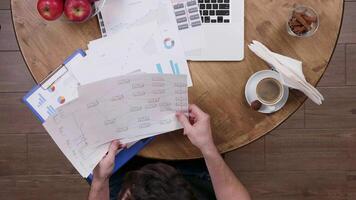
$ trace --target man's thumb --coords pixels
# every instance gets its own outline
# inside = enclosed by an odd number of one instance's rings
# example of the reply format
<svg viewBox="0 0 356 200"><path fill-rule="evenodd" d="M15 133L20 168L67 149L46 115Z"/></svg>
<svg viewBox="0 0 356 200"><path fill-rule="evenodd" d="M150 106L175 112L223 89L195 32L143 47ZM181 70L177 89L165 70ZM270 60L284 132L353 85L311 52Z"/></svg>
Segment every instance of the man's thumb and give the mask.
<svg viewBox="0 0 356 200"><path fill-rule="evenodd" d="M187 117L182 113L177 113L176 115L178 120L184 128L184 129L188 129L191 128L191 125Z"/></svg>
<svg viewBox="0 0 356 200"><path fill-rule="evenodd" d="M119 141L117 140L113 140L115 141L112 141L109 147L108 153L107 157L108 156L110 160L114 160L116 155L117 150L121 147L121 145Z"/></svg>

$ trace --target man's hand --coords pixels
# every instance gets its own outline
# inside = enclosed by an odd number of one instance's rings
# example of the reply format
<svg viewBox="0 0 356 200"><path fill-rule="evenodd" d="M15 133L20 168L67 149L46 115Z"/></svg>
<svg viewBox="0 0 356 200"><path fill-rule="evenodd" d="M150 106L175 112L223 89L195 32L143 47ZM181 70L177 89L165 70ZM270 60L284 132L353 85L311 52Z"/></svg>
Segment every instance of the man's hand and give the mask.
<svg viewBox="0 0 356 200"><path fill-rule="evenodd" d="M104 181L109 179L112 174L113 169L115 164L115 158L117 150L123 147L118 140L115 140L110 144L108 152L94 169L93 174L94 180L99 181Z"/></svg>
<svg viewBox="0 0 356 200"><path fill-rule="evenodd" d="M218 200L233 200L237 199L242 200L249 200L251 199L247 191L222 158L213 141L209 115L205 113L199 108L195 105L189 105L189 119L182 113L177 113L177 117L180 122L184 128L184 133L194 145L200 149L204 157L213 185L216 196Z"/></svg>
<svg viewBox="0 0 356 200"><path fill-rule="evenodd" d="M189 119L182 113L177 113L177 117L180 122L184 128L184 135L187 135L192 144L199 148L202 152L203 154L208 151L215 150L215 145L213 141L211 128L210 125L210 117L207 113L203 112L200 108L195 105L190 105L189 108L189 115L190 119Z"/></svg>
<svg viewBox="0 0 356 200"><path fill-rule="evenodd" d="M109 179L112 174L113 169L115 165L115 158L117 150L123 147L118 140L115 140L110 144L108 152L99 163L95 168L93 172L93 179L90 190L88 200L109 200Z"/></svg>

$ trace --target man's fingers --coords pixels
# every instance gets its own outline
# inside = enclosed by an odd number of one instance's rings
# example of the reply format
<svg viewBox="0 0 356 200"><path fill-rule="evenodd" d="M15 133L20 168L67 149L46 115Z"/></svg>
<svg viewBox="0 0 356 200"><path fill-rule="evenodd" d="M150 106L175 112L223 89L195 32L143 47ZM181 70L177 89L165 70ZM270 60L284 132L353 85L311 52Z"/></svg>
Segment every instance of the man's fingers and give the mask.
<svg viewBox="0 0 356 200"><path fill-rule="evenodd" d="M119 141L120 140L116 140L112 141L109 147L109 150L106 157L110 160L114 160L116 155L117 150L121 148L122 145L121 144Z"/></svg>
<svg viewBox="0 0 356 200"><path fill-rule="evenodd" d="M189 117L189 121L191 125L192 123L192 125L196 122L196 118L194 117Z"/></svg>
<svg viewBox="0 0 356 200"><path fill-rule="evenodd" d="M182 113L177 113L176 115L178 120L184 128L185 130L191 128L191 125L187 117Z"/></svg>
<svg viewBox="0 0 356 200"><path fill-rule="evenodd" d="M206 113L202 111L199 107L194 104L190 104L192 105L189 105L189 110L198 120L207 115Z"/></svg>

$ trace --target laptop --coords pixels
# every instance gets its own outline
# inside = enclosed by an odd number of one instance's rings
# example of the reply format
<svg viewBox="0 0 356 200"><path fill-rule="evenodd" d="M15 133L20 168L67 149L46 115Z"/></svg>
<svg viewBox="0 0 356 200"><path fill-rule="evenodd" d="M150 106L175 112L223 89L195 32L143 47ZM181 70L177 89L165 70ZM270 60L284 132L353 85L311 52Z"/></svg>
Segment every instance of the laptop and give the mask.
<svg viewBox="0 0 356 200"><path fill-rule="evenodd" d="M241 61L244 57L244 0L197 0L199 5L199 10L201 17L202 27L204 34L204 40L202 49L196 50L186 53L187 59L199 61Z"/></svg>

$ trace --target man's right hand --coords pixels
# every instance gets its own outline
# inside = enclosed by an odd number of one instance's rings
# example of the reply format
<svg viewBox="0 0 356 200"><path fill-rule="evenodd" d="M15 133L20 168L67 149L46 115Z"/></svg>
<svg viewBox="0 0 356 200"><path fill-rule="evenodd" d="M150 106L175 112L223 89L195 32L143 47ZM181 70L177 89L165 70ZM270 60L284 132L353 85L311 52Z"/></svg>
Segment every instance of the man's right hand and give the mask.
<svg viewBox="0 0 356 200"><path fill-rule="evenodd" d="M189 105L189 115L192 122L182 113L177 113L177 117L180 122L184 128L184 133L195 146L199 148L203 155L211 178L216 196L218 200L233 200L237 199L244 200L251 200L249 194L245 188L227 165L219 153L213 141L209 115L205 113L199 108L195 105Z"/></svg>
<svg viewBox="0 0 356 200"><path fill-rule="evenodd" d="M189 106L189 115L191 120L190 120L182 113L177 113L177 117L179 122L181 123L184 128L184 135L188 135L187 136L192 143L194 145L200 149L200 150L203 154L207 152L212 150L216 150L215 143L214 145L212 134L210 123L210 117L207 113L203 112L200 108L193 104Z"/></svg>

